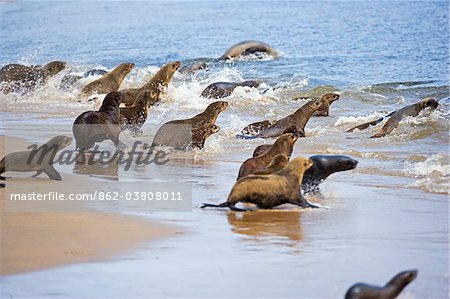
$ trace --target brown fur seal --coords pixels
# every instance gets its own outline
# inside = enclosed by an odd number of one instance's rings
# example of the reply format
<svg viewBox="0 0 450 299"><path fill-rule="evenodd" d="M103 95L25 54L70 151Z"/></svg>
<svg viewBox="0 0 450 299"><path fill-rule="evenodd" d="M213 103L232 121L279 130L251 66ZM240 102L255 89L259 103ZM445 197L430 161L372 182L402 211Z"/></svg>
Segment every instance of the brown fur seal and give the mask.
<svg viewBox="0 0 450 299"><path fill-rule="evenodd" d="M61 175L56 170L53 165L55 156L57 152L71 144L73 138L61 135L52 138L46 143L35 149L28 151L24 151L7 154L0 162L0 174L8 171L29 172L34 171L38 172L33 176L37 176L43 173L47 174L50 180L61 180ZM4 177L0 176L3 181Z"/></svg>
<svg viewBox="0 0 450 299"><path fill-rule="evenodd" d="M205 110L205 111L189 119L177 120L170 121L162 125L160 129L157 132L152 143L152 146L166 145L170 144L172 139L177 135L177 130L187 131L189 132L191 128L195 128L203 125L208 123L213 124L215 123L219 114L228 107L228 103L223 101L218 101L210 104Z"/></svg>
<svg viewBox="0 0 450 299"><path fill-rule="evenodd" d="M211 207L227 207L232 210L241 211L246 211L235 206L238 202L251 203L255 204L258 208L269 209L284 204L290 203L304 208L311 207L317 207L307 202L305 198L299 192L303 174L313 163L307 158L297 157L290 162L287 167L275 173L267 175L250 175L236 182L229 195L226 202L217 205L211 204L203 204L200 208Z"/></svg>
<svg viewBox="0 0 450 299"><path fill-rule="evenodd" d="M143 90L138 96L133 106L120 108L120 123L124 124L123 129L129 129L132 131L136 132L140 129L147 119L148 113L148 106L150 102L156 102L159 95L159 90Z"/></svg>
<svg viewBox="0 0 450 299"><path fill-rule="evenodd" d="M266 120L263 121L255 122L251 124L248 125L241 130L241 134L246 135L255 135L273 125L276 121Z"/></svg>
<svg viewBox="0 0 450 299"><path fill-rule="evenodd" d="M213 83L208 86L202 91L201 96L207 98L216 98L216 99L230 96L236 87L241 86L253 87L257 87L259 86L259 82L255 81L244 81L242 82L233 83L229 82L217 82Z"/></svg>
<svg viewBox="0 0 450 299"><path fill-rule="evenodd" d="M276 155L280 154L284 154L289 157L292 153L294 145L298 138L295 134L291 133L287 133L280 136L270 148L267 152L259 156L250 158L245 161L240 167L238 176L237 181L252 173L258 171L263 170L272 160Z"/></svg>
<svg viewBox="0 0 450 299"><path fill-rule="evenodd" d="M268 144L264 144L262 145L261 145L255 148L255 149L252 156L255 157L260 155L268 151L272 146L273 145Z"/></svg>
<svg viewBox="0 0 450 299"><path fill-rule="evenodd" d="M182 74L186 74L186 75L195 73L198 71L203 70L207 71L208 69L208 63L212 62L214 60L210 58L197 58L192 60L184 61L182 63L182 67L180 67L178 71Z"/></svg>
<svg viewBox="0 0 450 299"><path fill-rule="evenodd" d="M428 107L432 109L436 109L438 107L438 103L435 99L431 98L427 98L415 104L404 107L397 111L390 117L382 128L380 132L370 137L373 138L379 138L391 133L398 126L400 121L405 117L411 116L414 117L418 115L422 110Z"/></svg>
<svg viewBox="0 0 450 299"><path fill-rule="evenodd" d="M128 107L133 105L137 97L141 91L146 90L162 91L163 88L167 88L174 74L180 66L182 64L178 61L173 61L175 62L170 62L166 64L153 76L151 80L139 88L134 88L119 90L124 93L125 98L124 99L123 104ZM157 101L153 102L150 102L149 105L154 105Z"/></svg>
<svg viewBox="0 0 450 299"><path fill-rule="evenodd" d="M265 53L271 56L276 57L278 54L278 52L267 44L259 41L249 40L250 41L245 41L238 43L234 45L223 54L218 60L227 60L231 59L252 54Z"/></svg>
<svg viewBox="0 0 450 299"><path fill-rule="evenodd" d="M220 130L220 127L212 123L208 123L195 127L185 124L177 125L176 130L174 132L174 136L164 145L172 147L177 150L183 150L202 149L207 138Z"/></svg>
<svg viewBox="0 0 450 299"><path fill-rule="evenodd" d="M313 115L314 116L329 116L329 108L331 104L335 101L339 99L340 96L338 94L332 93L326 93L322 96L321 101L322 103L318 110L315 111Z"/></svg>
<svg viewBox="0 0 450 299"><path fill-rule="evenodd" d="M394 277L383 287L376 286L370 285L363 283L358 283L352 286L347 292L344 299L393 299L397 297L405 287L415 279L417 275L418 271L416 270L408 270L398 274Z"/></svg>
<svg viewBox="0 0 450 299"><path fill-rule="evenodd" d="M274 124L265 130L255 136L254 138L270 138L277 137L284 133L287 129L293 126L299 131L300 136L304 135L305 126L313 114L322 104L321 100L312 100L307 103L300 108L292 114L278 121Z"/></svg>
<svg viewBox="0 0 450 299"><path fill-rule="evenodd" d="M65 68L66 63L61 61L53 61L43 66L28 66L17 64L10 64L5 66L0 69L0 82L10 83L13 85L5 87L3 91L6 93L16 90L25 89L25 91L28 91L46 83L49 79L57 74Z"/></svg>
<svg viewBox="0 0 450 299"><path fill-rule="evenodd" d="M88 111L83 113L76 118L73 125L73 132L76 142L76 149L83 151L94 147L96 142L101 142L108 139L112 141L118 149L123 150L126 146L120 142L119 135L121 131L120 124L120 119L119 104L123 98L123 94L119 92L112 92L107 94L103 101L102 105L98 111Z"/></svg>
<svg viewBox="0 0 450 299"><path fill-rule="evenodd" d="M263 170L257 171L252 173L252 175L266 175L274 173L286 167L289 161L289 157L287 155L283 154L277 154L272 160L269 165L266 166Z"/></svg>
<svg viewBox="0 0 450 299"><path fill-rule="evenodd" d="M105 94L116 91L119 89L122 82L126 76L134 67L134 63L124 63L121 64L111 71L105 74L100 78L92 82L85 86L82 90L82 94L89 96L93 94Z"/></svg>

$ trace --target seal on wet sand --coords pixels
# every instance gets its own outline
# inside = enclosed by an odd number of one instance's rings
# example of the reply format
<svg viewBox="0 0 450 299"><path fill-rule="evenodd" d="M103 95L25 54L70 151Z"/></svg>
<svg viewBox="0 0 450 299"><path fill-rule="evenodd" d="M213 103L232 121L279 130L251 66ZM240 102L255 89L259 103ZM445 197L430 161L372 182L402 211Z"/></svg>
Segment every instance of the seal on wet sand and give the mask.
<svg viewBox="0 0 450 299"><path fill-rule="evenodd" d="M283 154L277 154L272 160L269 165L265 166L267 167L262 170L251 173L254 175L266 175L274 173L286 167L289 161L289 157L287 155Z"/></svg>
<svg viewBox="0 0 450 299"><path fill-rule="evenodd" d="M284 204L293 204L305 208L314 208L317 207L307 202L305 198L299 193L300 185L304 172L313 164L308 158L297 157L290 162L285 168L272 174L264 175L250 175L236 182L229 195L226 202L217 205L213 204L203 204L200 208L211 207L226 207L236 211L246 211L235 206L239 202L255 204L258 208L269 209Z"/></svg>
<svg viewBox="0 0 450 299"><path fill-rule="evenodd" d="M10 83L11 84L2 88L3 92L7 93L12 91L21 90L28 91L46 83L49 79L57 74L65 68L66 63L61 61L53 61L43 66L28 66L17 64L10 64L5 66L0 69L0 82Z"/></svg>
<svg viewBox="0 0 450 299"><path fill-rule="evenodd" d="M124 63L121 64L111 71L105 74L100 78L92 82L85 86L82 90L82 95L89 96L93 94L105 94L119 90L121 84L126 76L134 67L134 63Z"/></svg>
<svg viewBox="0 0 450 299"><path fill-rule="evenodd" d="M161 146L167 145L173 142L173 138L177 135L177 131L181 130L185 132L190 132L191 129L196 128L203 125L208 123L213 124L215 123L219 114L228 107L228 103L223 101L218 101L210 104L205 110L205 111L193 117L188 119L176 120L170 121L163 124L156 134L152 143L152 147L163 145Z"/></svg>
<svg viewBox="0 0 450 299"><path fill-rule="evenodd" d="M83 151L94 147L96 142L101 142L108 139L112 141L117 148L121 150L125 149L126 147L119 139L119 135L121 131L119 105L124 96L119 92L112 92L107 94L103 101L102 105L98 111L87 111L78 116L75 120L72 128L76 143L76 149Z"/></svg>
<svg viewBox="0 0 450 299"><path fill-rule="evenodd" d="M358 283L350 287L345 296L345 299L392 299L396 298L401 293L404 288L416 278L418 271L416 270L408 270L402 272L398 274L394 277L383 287L365 284L366 283Z"/></svg>
<svg viewBox="0 0 450 299"><path fill-rule="evenodd" d="M259 86L259 82L255 81L245 81L241 82L237 82L235 83L229 82L217 82L213 83L208 86L202 91L201 96L207 98L216 98L216 99L230 96L236 87L257 87Z"/></svg>
<svg viewBox="0 0 450 299"><path fill-rule="evenodd" d="M305 193L313 192L314 191L318 191L319 185L322 182L332 174L336 172L351 170L357 167L358 161L351 158L347 156L341 155L315 155L310 157L310 158L313 163L312 167L311 167L305 172L301 186Z"/></svg>
<svg viewBox="0 0 450 299"><path fill-rule="evenodd" d="M298 138L295 134L291 133L287 133L280 136L270 148L268 151L259 156L253 157L246 160L240 167L238 176L237 180L244 178L244 177L257 171L263 170L272 160L275 156L279 154L283 154L289 157L292 153L294 145Z"/></svg>
<svg viewBox="0 0 450 299"><path fill-rule="evenodd" d="M192 127L189 125L180 125L176 131L174 135L165 146L170 146L177 150L185 150L200 149L204 148L204 144L207 138L213 134L219 132L220 127L212 123L207 123L196 127Z"/></svg>
<svg viewBox="0 0 450 299"><path fill-rule="evenodd" d="M27 151L16 152L8 154L0 161L0 174L1 174L7 171L28 172L34 171L38 172L33 176L37 176L43 173L47 174L50 180L61 180L61 175L56 170L53 165L55 156L56 156L57 152L71 144L72 140L71 137L59 135L51 139L46 143L35 149ZM4 177L0 176L3 181Z"/></svg>
<svg viewBox="0 0 450 299"><path fill-rule="evenodd" d="M132 106L140 92L144 90L149 90L158 91L162 92L164 88L167 88L175 72L177 71L181 64L179 61L174 61L166 64L145 84L139 88L132 88L120 90L124 95L123 104L128 107ZM157 101L153 102L150 102L149 105L154 105Z"/></svg>
<svg viewBox="0 0 450 299"><path fill-rule="evenodd" d="M149 102L156 102L159 95L159 90L143 90L138 96L133 106L120 108L120 123L124 124L123 129L129 129L135 133L139 133L138 132L147 119L148 115L148 108Z"/></svg>
<svg viewBox="0 0 450 299"><path fill-rule="evenodd" d="M234 45L225 52L218 60L227 60L243 56L247 56L251 54L265 53L268 55L275 57L279 54L277 51L267 44L263 42L252 40L247 41L243 41Z"/></svg>

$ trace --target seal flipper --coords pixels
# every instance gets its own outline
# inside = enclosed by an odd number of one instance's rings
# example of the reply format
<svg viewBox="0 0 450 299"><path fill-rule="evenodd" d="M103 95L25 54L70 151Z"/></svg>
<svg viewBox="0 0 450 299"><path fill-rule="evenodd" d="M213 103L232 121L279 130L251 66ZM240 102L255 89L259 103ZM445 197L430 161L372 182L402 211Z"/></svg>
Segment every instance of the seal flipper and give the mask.
<svg viewBox="0 0 450 299"><path fill-rule="evenodd" d="M35 175L31 176L34 177L36 177L43 173L43 171L42 170L38 170Z"/></svg>
<svg viewBox="0 0 450 299"><path fill-rule="evenodd" d="M225 203L217 204L219 205L203 203L201 207L199 208L212 207L227 207L234 211L239 211L243 212L248 210L238 208L233 205L229 204L229 202L223 202Z"/></svg>
<svg viewBox="0 0 450 299"><path fill-rule="evenodd" d="M50 167L46 168L47 169L42 169L42 173L43 172L48 175L49 179L52 180L62 180L62 178L61 176L51 164Z"/></svg>
<svg viewBox="0 0 450 299"><path fill-rule="evenodd" d="M374 126L383 121L384 119L389 117L393 115L396 111L394 111L376 120L359 125L352 128L346 131L348 132L352 132L357 129L359 130L363 130L369 127L370 126Z"/></svg>

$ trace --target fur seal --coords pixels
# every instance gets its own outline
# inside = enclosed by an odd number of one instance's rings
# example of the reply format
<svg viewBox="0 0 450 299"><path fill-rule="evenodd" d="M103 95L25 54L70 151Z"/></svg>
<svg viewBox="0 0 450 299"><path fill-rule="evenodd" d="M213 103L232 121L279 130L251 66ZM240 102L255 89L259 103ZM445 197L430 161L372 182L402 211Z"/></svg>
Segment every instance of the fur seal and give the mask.
<svg viewBox="0 0 450 299"><path fill-rule="evenodd" d="M370 137L373 138L379 138L391 133L398 126L400 121L405 117L411 116L414 117L418 115L422 110L428 107L432 109L436 109L438 107L438 103L435 99L431 98L427 98L415 104L404 107L397 111L390 117L382 128L380 132Z"/></svg>
<svg viewBox="0 0 450 299"><path fill-rule="evenodd" d="M79 81L80 79L89 77L90 76L101 76L107 73L107 71L102 69L93 69L88 71L87 71L82 75L72 75L74 74L65 75L62 79L59 86L59 89L63 90L67 90L75 85L75 83Z"/></svg>
<svg viewBox="0 0 450 299"><path fill-rule="evenodd" d="M248 125L241 130L241 134L246 135L255 135L273 125L276 121L266 120L263 121L255 122L251 124Z"/></svg>
<svg viewBox="0 0 450 299"><path fill-rule="evenodd" d="M356 126L351 128L352 129L347 130L347 132L352 132L355 130L362 130L366 129L370 126L374 126L381 122L385 119L393 115L396 111L394 111L376 120L372 121L359 125Z"/></svg>
<svg viewBox="0 0 450 299"><path fill-rule="evenodd" d="M299 131L300 136L304 135L305 126L313 114L322 104L321 100L311 100L305 104L295 112L291 114L286 117L281 119L272 125L255 136L253 138L270 138L277 137L284 133L287 129L293 126Z"/></svg>
<svg viewBox="0 0 450 299"><path fill-rule="evenodd" d="M236 182L233 187L228 197L226 202L217 205L211 204L203 204L200 208L211 207L226 207L236 211L246 211L235 206L238 202L251 203L255 204L258 208L269 209L280 205L290 203L305 208L309 208L317 207L307 202L299 192L300 186L304 172L313 164L308 158L297 157L290 162L287 167L274 173L266 175L250 175Z"/></svg>
<svg viewBox="0 0 450 299"><path fill-rule="evenodd" d="M27 66L19 64L9 64L5 66L0 69L0 82L10 83L11 85L4 88L3 91L6 93L17 90L23 90L28 91L33 89L40 85L45 84L49 79L57 74L65 68L66 63L61 61L53 61L43 66Z"/></svg>
<svg viewBox="0 0 450 299"><path fill-rule="evenodd" d="M278 54L278 52L267 44L263 42L252 40L247 41L243 41L234 45L225 52L218 60L227 60L238 57L245 56L252 54L265 53L271 56L276 57Z"/></svg>
<svg viewBox="0 0 450 299"><path fill-rule="evenodd" d="M159 95L159 90L143 90L138 96L133 106L120 108L120 123L124 124L123 129L129 129L134 132L137 133L140 129L147 119L148 113L148 106L150 102L156 102Z"/></svg>
<svg viewBox="0 0 450 299"><path fill-rule="evenodd" d="M178 71L182 74L186 74L186 75L195 73L202 70L208 71L209 66L208 65L209 63L213 61L213 59L209 58L197 58L192 60L184 61L182 63L182 67L180 67Z"/></svg>
<svg viewBox="0 0 450 299"><path fill-rule="evenodd" d="M72 140L71 137L59 135L51 139L46 143L35 149L28 151L15 152L6 155L0 162L0 174L9 171L28 172L35 171L37 172L33 177L37 176L43 173L47 174L50 180L61 180L61 176L53 166L54 159L57 152L71 144ZM3 181L5 179L2 175L0 177Z"/></svg>
<svg viewBox="0 0 450 299"><path fill-rule="evenodd" d="M401 293L404 288L416 278L418 271L416 270L407 270L409 271L404 271L398 274L394 277L383 287L376 286L370 285L363 283L358 283L350 287L345 296L345 299L392 299L396 298Z"/></svg>
<svg viewBox="0 0 450 299"><path fill-rule="evenodd" d="M257 87L259 86L259 82L255 81L244 81L242 82L238 82L234 83L230 82L217 82L213 83L208 86L202 91L201 96L207 98L215 98L217 99L226 97L230 96L236 87L241 86L253 87Z"/></svg>
<svg viewBox="0 0 450 299"><path fill-rule="evenodd" d="M134 67L134 63L125 63L121 64L111 71L105 74L100 78L92 82L85 86L82 90L82 94L89 96L93 94L106 94L112 92L114 92L118 90L122 82L126 76Z"/></svg>
<svg viewBox="0 0 450 299"><path fill-rule="evenodd" d="M305 172L301 186L303 191L306 193L316 191L318 191L318 185L326 179L327 177L336 172L347 171L356 168L358 161L351 158L347 156L341 155L315 155L310 157L310 158L313 163L312 167L311 167Z"/></svg>
<svg viewBox="0 0 450 299"><path fill-rule="evenodd" d="M178 61L173 61L175 62L170 62L166 64L153 76L151 80L139 88L133 88L120 90L124 95L123 104L128 107L133 105L137 97L141 91L145 90L149 90L162 91L163 88L167 88L175 72L176 72L182 63ZM152 102L148 105L153 105L157 102Z"/></svg>
<svg viewBox="0 0 450 299"><path fill-rule="evenodd" d="M195 127L188 125L177 125L174 135L168 142L165 146L170 146L177 150L185 150L200 149L204 148L204 144L207 138L220 130L220 127L212 123L205 123L205 124Z"/></svg>
<svg viewBox="0 0 450 299"><path fill-rule="evenodd" d="M329 116L329 108L331 104L335 101L339 99L340 96L338 94L332 93L325 93L321 98L322 103L320 107L314 112L313 116Z"/></svg>
<svg viewBox="0 0 450 299"><path fill-rule="evenodd" d="M295 134L291 133L287 133L280 136L270 148L268 151L259 156L253 157L248 159L241 165L237 179L239 180L250 174L264 169L272 160L276 155L280 154L284 154L289 157L292 153L294 145L298 138Z"/></svg>
<svg viewBox="0 0 450 299"><path fill-rule="evenodd" d="M191 128L196 128L203 125L210 123L211 125L215 123L219 114L228 107L228 103L223 101L219 101L209 104L205 111L191 118L187 119L179 120L175 120L167 122L161 126L157 132L152 143L152 147L162 145L166 145L170 144L175 136L177 136L177 131L180 130L190 132Z"/></svg>
<svg viewBox="0 0 450 299"><path fill-rule="evenodd" d="M266 175L274 173L286 167L289 161L289 157L287 155L283 154L277 154L272 160L269 165L268 165L262 170L251 173L254 175Z"/></svg>
<svg viewBox="0 0 450 299"><path fill-rule="evenodd" d="M119 135L121 131L120 124L120 116L119 105L123 98L123 94L119 92L112 92L107 94L103 101L101 106L98 111L87 111L78 116L75 120L72 128L76 143L76 149L83 151L94 147L96 142L101 142L108 139L111 140L118 149L122 150L127 147L119 141Z"/></svg>

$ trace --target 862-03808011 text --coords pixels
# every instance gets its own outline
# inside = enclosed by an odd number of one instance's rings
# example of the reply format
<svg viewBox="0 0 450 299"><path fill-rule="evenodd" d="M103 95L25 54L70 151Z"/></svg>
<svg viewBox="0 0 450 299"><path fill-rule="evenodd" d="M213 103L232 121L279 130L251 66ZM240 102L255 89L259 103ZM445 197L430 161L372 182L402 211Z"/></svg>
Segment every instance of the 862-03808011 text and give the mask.
<svg viewBox="0 0 450 299"><path fill-rule="evenodd" d="M113 201L123 200L132 201L182 201L183 199L182 192L153 191L145 192L122 192L112 191L108 192L100 191L96 191L92 193L73 193L67 194L59 192L55 192L39 193L35 192L25 193L11 193L9 197L11 201L25 200L36 201Z"/></svg>

